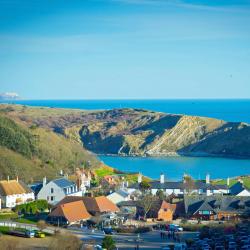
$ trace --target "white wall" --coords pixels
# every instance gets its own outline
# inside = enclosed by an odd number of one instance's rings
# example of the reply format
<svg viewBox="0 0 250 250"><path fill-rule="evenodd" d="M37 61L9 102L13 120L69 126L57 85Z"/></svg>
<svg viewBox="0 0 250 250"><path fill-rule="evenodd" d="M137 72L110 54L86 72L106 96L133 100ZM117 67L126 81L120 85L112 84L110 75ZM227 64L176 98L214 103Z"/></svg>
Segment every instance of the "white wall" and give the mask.
<svg viewBox="0 0 250 250"><path fill-rule="evenodd" d="M6 201L5 205L6 207L11 208L15 207L17 205L16 200L18 199L19 201L19 199L22 201L17 204L21 204L31 200L34 200L35 199L33 191L32 193L28 193L20 194L9 195L5 197L5 203Z"/></svg>
<svg viewBox="0 0 250 250"><path fill-rule="evenodd" d="M66 195L65 194L63 190L54 183L54 182L51 181L41 189L37 196L37 199L43 199L48 201L48 203L53 204L55 204L62 200ZM53 193L51 193L51 188L53 188ZM53 197L53 200L50 198Z"/></svg>

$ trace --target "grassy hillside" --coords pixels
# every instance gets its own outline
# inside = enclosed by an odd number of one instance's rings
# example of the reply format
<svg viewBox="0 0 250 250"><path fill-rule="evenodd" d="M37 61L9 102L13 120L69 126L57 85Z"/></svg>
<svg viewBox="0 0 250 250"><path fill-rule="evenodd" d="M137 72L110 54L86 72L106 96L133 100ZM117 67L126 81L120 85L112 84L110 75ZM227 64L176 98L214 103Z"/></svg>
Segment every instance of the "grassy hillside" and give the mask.
<svg viewBox="0 0 250 250"><path fill-rule="evenodd" d="M61 135L55 133L50 130L32 126L29 128L19 122L18 123L2 114L1 113L0 118L0 174L1 178L6 178L8 174L12 178L18 175L18 176L26 181L36 180L40 179L45 175L52 178L59 174L61 169L68 173L72 173L76 167L83 166L96 168L102 166L102 165L93 154L83 149L83 148L79 143L70 140Z"/></svg>
<svg viewBox="0 0 250 250"><path fill-rule="evenodd" d="M235 122L228 122L212 118L182 115L176 115L137 109L119 109L100 111L89 111L66 109L62 109L35 107L28 107L20 105L0 105L0 111L10 117L25 124L30 127L35 126L53 131L81 144L87 149L93 152L101 154L138 155L163 156L176 155L199 156L236 157L250 158L250 125L245 123Z"/></svg>

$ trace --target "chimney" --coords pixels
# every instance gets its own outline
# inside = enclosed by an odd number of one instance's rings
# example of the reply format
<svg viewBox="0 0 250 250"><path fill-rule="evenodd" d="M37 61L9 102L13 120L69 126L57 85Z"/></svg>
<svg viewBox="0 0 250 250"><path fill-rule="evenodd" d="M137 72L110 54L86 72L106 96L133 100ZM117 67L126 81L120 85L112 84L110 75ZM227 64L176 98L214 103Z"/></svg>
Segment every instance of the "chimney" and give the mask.
<svg viewBox="0 0 250 250"><path fill-rule="evenodd" d="M43 179L43 188L47 183L46 175Z"/></svg>
<svg viewBox="0 0 250 250"><path fill-rule="evenodd" d="M19 179L17 175L16 180L18 183L19 181Z"/></svg>
<svg viewBox="0 0 250 250"><path fill-rule="evenodd" d="M210 184L210 175L208 173L206 176L206 184Z"/></svg>
<svg viewBox="0 0 250 250"><path fill-rule="evenodd" d="M142 174L140 172L138 175L138 183L141 183L142 181Z"/></svg>
<svg viewBox="0 0 250 250"><path fill-rule="evenodd" d="M227 186L231 185L230 184L230 178L228 176L227 181Z"/></svg>
<svg viewBox="0 0 250 250"><path fill-rule="evenodd" d="M164 178L164 174L162 172L160 175L160 182L162 185L165 181Z"/></svg>

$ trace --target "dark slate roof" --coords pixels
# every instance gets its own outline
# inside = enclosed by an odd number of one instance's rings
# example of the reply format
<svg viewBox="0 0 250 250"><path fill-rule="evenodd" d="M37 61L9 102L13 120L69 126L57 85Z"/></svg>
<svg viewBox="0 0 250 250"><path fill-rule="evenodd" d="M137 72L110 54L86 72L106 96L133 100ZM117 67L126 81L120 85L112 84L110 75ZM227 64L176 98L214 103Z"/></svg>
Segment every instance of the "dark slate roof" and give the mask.
<svg viewBox="0 0 250 250"><path fill-rule="evenodd" d="M245 214L243 213L249 214L250 212L250 197L225 196L185 196L184 199L185 210L186 214L191 215L195 213L195 212L203 207L201 207L204 203L204 208L206 205L209 209L209 206L216 212L222 211L227 212L235 212L239 214Z"/></svg>
<svg viewBox="0 0 250 250"><path fill-rule="evenodd" d="M238 182L236 183L232 186L230 188L230 194L232 195L236 195L243 191L245 189L246 189L243 184L244 183Z"/></svg>
<svg viewBox="0 0 250 250"><path fill-rule="evenodd" d="M117 204L118 207L131 207L129 206L133 207L137 206L137 202L133 200L130 200L126 201L122 201Z"/></svg>
<svg viewBox="0 0 250 250"><path fill-rule="evenodd" d="M39 183L34 183L30 185L29 186L34 193L35 195L36 196L39 192L43 186L43 183L41 182Z"/></svg>
<svg viewBox="0 0 250 250"><path fill-rule="evenodd" d="M123 197L125 198L129 195L126 191L122 190L119 190L115 192L117 193Z"/></svg>
<svg viewBox="0 0 250 250"><path fill-rule="evenodd" d="M59 178L61 179L56 179L51 181L53 182L58 186L62 188L71 187L69 186L74 186L75 184L74 182L67 180L69 179L63 178Z"/></svg>

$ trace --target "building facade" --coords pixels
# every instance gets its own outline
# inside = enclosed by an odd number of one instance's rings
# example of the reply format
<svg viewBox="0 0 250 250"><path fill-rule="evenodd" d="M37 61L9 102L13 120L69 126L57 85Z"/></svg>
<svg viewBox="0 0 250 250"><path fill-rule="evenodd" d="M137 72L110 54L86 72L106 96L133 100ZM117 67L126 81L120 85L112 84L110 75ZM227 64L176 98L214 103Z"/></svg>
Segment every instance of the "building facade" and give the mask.
<svg viewBox="0 0 250 250"><path fill-rule="evenodd" d="M73 182L65 178L63 178L52 180L47 183L45 178L44 177L43 184L43 185L37 195L37 199L42 199L46 200L51 204L55 204L62 200L65 196L81 196L83 195L82 191L78 189L77 185Z"/></svg>
<svg viewBox="0 0 250 250"><path fill-rule="evenodd" d="M33 201L35 198L33 191L24 183L17 178L16 180L4 180L0 181L0 191L1 207L4 208L12 208L16 206L17 205L25 203L29 201Z"/></svg>

